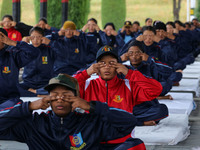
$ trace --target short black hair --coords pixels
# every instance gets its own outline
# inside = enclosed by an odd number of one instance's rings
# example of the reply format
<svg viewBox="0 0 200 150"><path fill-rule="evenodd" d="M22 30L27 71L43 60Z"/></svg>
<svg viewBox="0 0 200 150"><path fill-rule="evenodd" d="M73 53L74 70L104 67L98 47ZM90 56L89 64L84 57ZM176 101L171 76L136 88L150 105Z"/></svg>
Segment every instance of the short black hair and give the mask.
<svg viewBox="0 0 200 150"><path fill-rule="evenodd" d="M42 21L46 24L47 24L47 19L45 17L41 17L39 20L39 22Z"/></svg>
<svg viewBox="0 0 200 150"><path fill-rule="evenodd" d="M108 26L112 26L112 27L115 31L115 27L114 24L111 22L107 23L106 23L104 27L104 29Z"/></svg>
<svg viewBox="0 0 200 150"><path fill-rule="evenodd" d="M146 18L145 20L145 24L148 20L153 20L150 18Z"/></svg>
<svg viewBox="0 0 200 150"><path fill-rule="evenodd" d="M198 18L193 18L192 21L194 20L198 21Z"/></svg>
<svg viewBox="0 0 200 150"><path fill-rule="evenodd" d="M2 17L2 21L4 18L7 18L12 21L13 21L13 19L12 15L5 15Z"/></svg>
<svg viewBox="0 0 200 150"><path fill-rule="evenodd" d="M188 25L189 27L190 29L191 27L191 23L189 22L185 22L185 26Z"/></svg>
<svg viewBox="0 0 200 150"><path fill-rule="evenodd" d="M149 30L147 31L152 31L155 35L156 33L156 31L154 27L150 26L144 26L142 29L142 33L144 33L144 31Z"/></svg>
<svg viewBox="0 0 200 150"><path fill-rule="evenodd" d="M144 47L142 43L142 42L136 40L131 42L130 42L128 46L128 52L130 48L130 47L137 46L143 53L144 51Z"/></svg>
<svg viewBox="0 0 200 150"><path fill-rule="evenodd" d="M134 21L133 24L137 24L139 27L140 25L139 21Z"/></svg>
<svg viewBox="0 0 200 150"><path fill-rule="evenodd" d="M171 25L174 29L175 27L175 23L171 21L170 21L165 24L167 25Z"/></svg>
<svg viewBox="0 0 200 150"><path fill-rule="evenodd" d="M94 18L90 18L90 20L89 18L87 22L92 21L96 23L97 25L97 20Z"/></svg>
<svg viewBox="0 0 200 150"><path fill-rule="evenodd" d="M42 28L35 26L37 27L33 27L29 32L29 34L30 36L32 32L35 31L42 35L42 36L46 35L44 34L44 30Z"/></svg>
<svg viewBox="0 0 200 150"><path fill-rule="evenodd" d="M176 23L183 27L184 27L184 24L179 20L177 20L173 23L177 24Z"/></svg>

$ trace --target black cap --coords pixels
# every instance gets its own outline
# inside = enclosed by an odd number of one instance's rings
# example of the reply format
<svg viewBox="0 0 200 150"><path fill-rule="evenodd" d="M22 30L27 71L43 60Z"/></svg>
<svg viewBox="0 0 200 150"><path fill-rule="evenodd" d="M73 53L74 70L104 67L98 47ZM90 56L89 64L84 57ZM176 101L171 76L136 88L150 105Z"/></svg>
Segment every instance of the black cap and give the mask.
<svg viewBox="0 0 200 150"><path fill-rule="evenodd" d="M8 36L8 34L6 30L2 28L0 28L0 32L1 32L7 36Z"/></svg>
<svg viewBox="0 0 200 150"><path fill-rule="evenodd" d="M159 30L163 29L162 30L166 31L166 26L163 22L159 21L157 22L155 22L154 25L155 30L159 29Z"/></svg>
<svg viewBox="0 0 200 150"><path fill-rule="evenodd" d="M131 21L125 21L124 24L125 27L131 27L132 25Z"/></svg>
<svg viewBox="0 0 200 150"><path fill-rule="evenodd" d="M103 56L107 55L111 55L114 56L118 61L118 51L115 49L109 46L106 45L102 47L98 50L96 57L97 63Z"/></svg>

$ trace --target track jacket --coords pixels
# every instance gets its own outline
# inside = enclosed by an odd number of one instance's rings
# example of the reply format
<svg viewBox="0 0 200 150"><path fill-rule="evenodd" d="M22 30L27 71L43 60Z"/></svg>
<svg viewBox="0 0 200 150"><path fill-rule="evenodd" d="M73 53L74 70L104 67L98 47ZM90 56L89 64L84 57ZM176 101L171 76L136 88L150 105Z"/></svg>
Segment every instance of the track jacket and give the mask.
<svg viewBox="0 0 200 150"><path fill-rule="evenodd" d="M22 66L23 67L36 58L39 53L39 50L36 48L24 42L17 42L17 44L14 48L13 46L4 47L4 49L0 50L0 95L0 103L2 103L10 98L14 98L19 97L19 95L17 87L18 82L19 70Z"/></svg>
<svg viewBox="0 0 200 150"><path fill-rule="evenodd" d="M112 79L108 81L102 80L100 76L99 78L92 80L88 80L86 79L90 78L85 69L83 72L79 72L75 77L78 81L80 89L80 96L84 99L88 101L93 101L91 100L105 102L109 105L108 106L122 109L132 113L134 105L140 104L146 101L150 101L159 96L162 90L162 88L161 84L157 81L153 79L148 78L144 76L138 71L134 71L129 69L128 74L125 76L131 80L124 80L117 77L117 75Z"/></svg>
<svg viewBox="0 0 200 150"><path fill-rule="evenodd" d="M66 117L63 118L59 117L51 111L47 113L37 114L36 112L33 116L31 111L29 111L29 102L19 102L14 106L0 111L0 139L9 140L14 140L27 143L30 150L99 150L100 142L118 138L126 136L132 131L136 124L136 119L130 114L122 110L114 108L109 108L106 104L99 102L92 102L94 106L94 111L87 114L86 113L82 114L74 112L69 113Z"/></svg>

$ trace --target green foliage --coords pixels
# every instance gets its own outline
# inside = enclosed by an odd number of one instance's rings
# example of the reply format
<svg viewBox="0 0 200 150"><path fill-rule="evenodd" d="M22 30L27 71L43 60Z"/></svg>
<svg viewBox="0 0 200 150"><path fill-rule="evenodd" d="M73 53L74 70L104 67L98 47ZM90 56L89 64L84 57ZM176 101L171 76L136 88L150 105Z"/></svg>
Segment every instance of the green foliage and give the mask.
<svg viewBox="0 0 200 150"><path fill-rule="evenodd" d="M86 24L89 12L90 4L90 0L69 0L68 7L68 19L74 21L77 27L77 29L78 29L82 28L84 24ZM62 5L61 0L49 0L47 3L47 12L48 10L47 16L48 24L53 27L61 28L62 24L61 25L62 9ZM34 0L35 11L36 19L36 23L38 22L40 15L40 0Z"/></svg>
<svg viewBox="0 0 200 150"><path fill-rule="evenodd" d="M117 30L122 27L126 17L126 0L102 0L101 7L102 24L103 27L106 23L111 22L113 22L116 28L116 30Z"/></svg>
<svg viewBox="0 0 200 150"><path fill-rule="evenodd" d="M34 0L34 7L35 11L33 12L35 12L35 16L36 20L35 19L35 24L37 24L40 17L40 0Z"/></svg>
<svg viewBox="0 0 200 150"><path fill-rule="evenodd" d="M73 21L76 25L78 30L79 29L80 29L86 24L88 17L90 5L90 0L70 0L69 3L69 12L68 19Z"/></svg>
<svg viewBox="0 0 200 150"><path fill-rule="evenodd" d="M197 17L199 21L200 19L200 0L196 0L196 7L194 13L195 17Z"/></svg>
<svg viewBox="0 0 200 150"><path fill-rule="evenodd" d="M1 20L3 16L7 14L12 15L12 1L10 0L2 0L2 2L0 14Z"/></svg>

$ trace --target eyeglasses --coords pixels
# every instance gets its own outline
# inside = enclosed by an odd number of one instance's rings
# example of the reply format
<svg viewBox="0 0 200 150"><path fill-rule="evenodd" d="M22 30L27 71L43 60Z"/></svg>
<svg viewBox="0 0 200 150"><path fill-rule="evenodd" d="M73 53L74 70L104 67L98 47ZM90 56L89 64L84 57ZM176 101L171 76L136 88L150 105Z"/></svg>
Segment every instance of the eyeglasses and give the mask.
<svg viewBox="0 0 200 150"><path fill-rule="evenodd" d="M31 40L36 39L40 40L42 37L43 36L30 36Z"/></svg>
<svg viewBox="0 0 200 150"><path fill-rule="evenodd" d="M128 54L130 56L134 56L132 55L139 56L140 56L142 52L138 51L134 52L133 51L129 51Z"/></svg>

